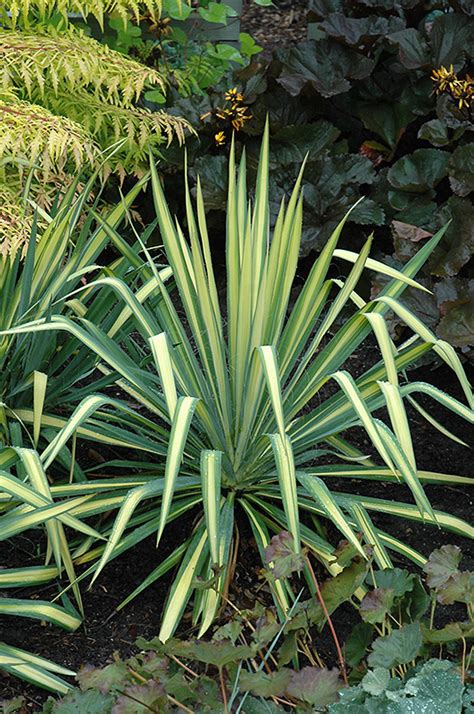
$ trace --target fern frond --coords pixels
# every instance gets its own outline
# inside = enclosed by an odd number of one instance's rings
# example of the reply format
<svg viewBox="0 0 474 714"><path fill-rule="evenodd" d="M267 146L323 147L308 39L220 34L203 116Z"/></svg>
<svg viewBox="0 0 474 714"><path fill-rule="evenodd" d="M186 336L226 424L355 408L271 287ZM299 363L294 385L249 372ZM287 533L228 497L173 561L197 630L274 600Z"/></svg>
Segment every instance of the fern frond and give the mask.
<svg viewBox="0 0 474 714"><path fill-rule="evenodd" d="M15 28L19 23L27 27L31 20L35 21L44 22L54 14L60 14L64 21L68 23L68 14L81 15L84 19L90 16L94 16L102 28L105 17L113 14L122 18L125 23L130 16L138 22L141 15L147 12L153 19L160 16L162 8L162 0L0 0L0 15L3 24ZM179 0L184 4L189 4L190 0Z"/></svg>
<svg viewBox="0 0 474 714"><path fill-rule="evenodd" d="M100 150L81 125L67 118L55 115L43 107L18 99L12 92L2 92L0 96L0 163L4 165L10 163L22 166L36 167L42 171L45 181L52 171L61 172L69 165L77 171L85 165L96 166L100 158Z"/></svg>
<svg viewBox="0 0 474 714"><path fill-rule="evenodd" d="M15 190L10 188L4 184L0 184L0 263L8 257L13 258L19 250L23 251L30 236L32 231L33 218L24 201L21 197L21 190Z"/></svg>
<svg viewBox="0 0 474 714"><path fill-rule="evenodd" d="M30 98L36 91L42 95L46 86L55 92L65 89L74 92L78 89L88 87L104 100L124 107L131 106L137 101L145 88L154 86L165 92L166 82L160 73L137 62L86 36L81 32L70 30L59 35L31 33L0 30L0 65L2 72L0 80L4 88L14 86L24 88Z"/></svg>
<svg viewBox="0 0 474 714"><path fill-rule="evenodd" d="M104 174L119 172L121 176L124 171L139 176L148 165L149 157L148 153L165 143L169 145L175 139L181 146L185 139L185 132L195 133L190 124L182 118L168 114L164 111L151 112L139 107L126 108L105 104L98 98L81 91L74 94L60 93L44 93L44 103L54 113L61 114L82 124L85 130L104 151L117 142L123 142L104 165Z"/></svg>

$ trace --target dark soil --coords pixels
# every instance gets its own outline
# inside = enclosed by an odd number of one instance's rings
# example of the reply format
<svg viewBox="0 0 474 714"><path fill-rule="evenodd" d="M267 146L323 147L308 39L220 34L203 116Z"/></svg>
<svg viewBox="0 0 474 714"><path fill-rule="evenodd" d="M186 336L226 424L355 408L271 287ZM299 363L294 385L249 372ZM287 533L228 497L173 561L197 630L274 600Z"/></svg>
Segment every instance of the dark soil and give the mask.
<svg viewBox="0 0 474 714"><path fill-rule="evenodd" d="M138 636L153 637L159 631L160 614L167 595L167 583L159 583L151 586L119 614L114 614L115 609L141 582L157 564L156 537L151 537L144 541L131 553L125 553L111 562L99 579L89 591L84 583L82 590L85 618L84 626L78 632L68 633L53 626L28 619L10 618L0 618L0 638L12 645L43 656L74 670L86 663L97 665L106 663L113 653L117 652L126 657L135 652L134 642ZM0 562L7 567L28 563L36 552L37 542L19 536L13 541L1 544ZM36 703L45 699L40 690L0 673L0 699L23 694ZM166 557L176 542L187 536L182 527L173 525L176 540L160 546L160 554ZM34 597L42 599L53 598L57 591L50 587L35 590ZM28 597L23 589L17 597ZM14 597L16 593L8 591L8 596Z"/></svg>

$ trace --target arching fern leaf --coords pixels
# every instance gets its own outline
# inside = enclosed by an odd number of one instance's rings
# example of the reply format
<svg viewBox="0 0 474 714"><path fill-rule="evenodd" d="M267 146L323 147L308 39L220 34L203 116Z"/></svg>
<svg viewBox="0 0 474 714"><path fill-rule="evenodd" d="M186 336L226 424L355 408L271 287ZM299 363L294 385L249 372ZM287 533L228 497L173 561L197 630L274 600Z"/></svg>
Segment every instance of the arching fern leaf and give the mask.
<svg viewBox="0 0 474 714"><path fill-rule="evenodd" d="M77 31L71 31L56 35L0 30L0 65L2 69L1 81L4 87L13 86L24 88L29 97L42 95L46 88L56 93L60 90L69 90L73 92L87 87L103 100L125 107L132 106L139 98L145 88L158 87L165 91L166 83L164 79L156 70L147 67L101 44Z"/></svg>
<svg viewBox="0 0 474 714"><path fill-rule="evenodd" d="M31 234L33 221L31 212L28 212L27 208L19 192L11 189L4 184L0 184L0 262L11 259L17 254L19 250L23 250Z"/></svg>
<svg viewBox="0 0 474 714"><path fill-rule="evenodd" d="M122 144L103 165L103 176L113 172L123 177L127 172L139 175L148 161L148 151L174 139L182 144L187 129L192 131L188 122L163 111L153 113L136 105L144 89L153 86L164 89L166 83L158 71L146 67L73 30L61 35L27 33L15 31L0 31L0 63L3 59L3 86L13 88L20 97L42 106L51 113L72 120L76 125L71 133L70 145L78 131L85 143L84 150L80 151L80 140L71 145L78 168L86 162L96 166L97 146L104 151L121 140ZM16 135L21 125L26 127L20 118L16 124L9 123L4 138L0 140L0 156L12 148L12 156L23 155L25 148L23 141L30 142L34 128L28 129L30 136ZM54 152L39 157L35 140L32 154L44 167L47 176ZM13 111L27 114L26 103ZM56 135L52 135L49 145L54 148ZM4 107L1 117L12 111ZM94 146L94 160L90 152ZM46 124L45 132L50 130Z"/></svg>
<svg viewBox="0 0 474 714"><path fill-rule="evenodd" d="M45 93L44 103L52 112L66 116L81 123L85 130L104 151L118 142L123 142L104 164L104 174L117 173L122 177L126 174L133 174L140 176L147 167L149 160L149 150L153 150L165 143L169 145L172 140L177 140L180 145L184 142L186 130L194 131L185 120L162 111L152 112L139 107L131 107L125 108L113 105L106 105L99 99L82 91L73 94L61 93Z"/></svg>
<svg viewBox="0 0 474 714"><path fill-rule="evenodd" d="M98 164L100 157L100 151L87 132L81 125L67 118L54 115L43 107L18 99L12 92L2 92L0 96L0 161L3 166L13 163L19 166L40 168L46 181L51 171L62 172L69 166L73 170L78 170L85 165L92 167Z"/></svg>
<svg viewBox="0 0 474 714"><path fill-rule="evenodd" d="M193 131L187 121L163 112L150 112L139 105L144 89L157 88L165 94L167 88L166 71L149 68L88 37L76 27L69 26L68 12L85 17L93 16L102 25L106 15L138 21L143 13L156 17L161 13L161 0L0 0L0 93L0 255L15 255L31 233L31 202L22 198L22 182L26 175L31 176L29 196L40 207L51 203L51 195L60 195L74 173L81 172L87 177L97 168L103 180L113 171L123 179L128 172L140 175L148 161L148 152L173 139L183 143L186 130ZM48 19L60 15L64 20L48 24ZM184 4L190 0L176 0Z"/></svg>
<svg viewBox="0 0 474 714"><path fill-rule="evenodd" d="M61 15L64 21L68 23L68 14L75 14L83 17L94 16L101 26L103 26L105 16L113 14L122 18L125 22L131 15L137 23L140 16L145 12L149 13L153 18L159 17L162 7L162 0L10 0L0 0L0 17L4 25L15 27L19 24L27 27L33 22L44 22L55 14ZM189 4L189 0L177 0L185 4Z"/></svg>

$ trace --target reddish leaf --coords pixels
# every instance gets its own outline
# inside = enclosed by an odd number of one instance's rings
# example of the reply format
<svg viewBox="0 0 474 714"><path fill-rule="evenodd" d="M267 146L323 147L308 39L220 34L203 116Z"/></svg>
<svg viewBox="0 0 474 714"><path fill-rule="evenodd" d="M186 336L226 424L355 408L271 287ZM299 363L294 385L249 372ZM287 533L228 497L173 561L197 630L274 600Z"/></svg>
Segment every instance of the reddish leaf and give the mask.
<svg viewBox="0 0 474 714"><path fill-rule="evenodd" d="M454 574L458 572L458 567L462 556L460 548L454 545L444 545L432 552L423 568L424 571L427 575L427 583L429 587L435 589L445 584Z"/></svg>
<svg viewBox="0 0 474 714"><path fill-rule="evenodd" d="M437 599L441 604L450 605L459 602L470 604L474 602L474 574L467 572L457 572L444 583L437 588Z"/></svg>
<svg viewBox="0 0 474 714"><path fill-rule="evenodd" d="M394 603L394 591L390 588L376 588L365 595L360 606L360 613L361 617L364 621L372 624L384 622L386 616L390 611Z"/></svg>
<svg viewBox="0 0 474 714"><path fill-rule="evenodd" d="M97 668L91 665L85 665L78 671L77 678L80 687L83 691L96 688L100 693L105 694L118 685L122 685L128 681L129 677L129 673L126 665L122 660L108 665L103 668Z"/></svg>
<svg viewBox="0 0 474 714"><path fill-rule="evenodd" d="M336 701L338 697L338 691L343 687L343 683L340 678L338 670L334 669L330 670L313 667L304 667L298 672L293 672L290 683L286 690L287 694L295 699L298 699L308 703L315 707L322 708Z"/></svg>
<svg viewBox="0 0 474 714"><path fill-rule="evenodd" d="M242 670L240 678L240 690L243 692L249 691L256 696L268 697L277 696L283 696L287 688L290 684L292 674L291 670L282 667L280 670L268 674L261 671L252 673Z"/></svg>
<svg viewBox="0 0 474 714"><path fill-rule="evenodd" d="M146 684L129 686L118 699L112 710L112 714L147 714L151 711L164 712L168 710L167 705L168 701L163 687L154 680L149 680Z"/></svg>
<svg viewBox="0 0 474 714"><path fill-rule="evenodd" d="M282 531L281 533L273 537L265 550L265 560L266 564L273 563L272 573L276 580L290 575L295 572L300 572L303 568L305 563L303 555L294 551L294 541L292 535L286 531Z"/></svg>

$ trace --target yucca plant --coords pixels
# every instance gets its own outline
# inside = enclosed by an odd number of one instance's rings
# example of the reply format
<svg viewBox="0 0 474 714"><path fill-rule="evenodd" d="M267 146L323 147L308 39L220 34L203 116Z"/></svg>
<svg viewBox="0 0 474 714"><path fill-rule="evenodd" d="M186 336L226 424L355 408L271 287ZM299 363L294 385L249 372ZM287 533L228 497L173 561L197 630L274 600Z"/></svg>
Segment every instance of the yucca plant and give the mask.
<svg viewBox="0 0 474 714"><path fill-rule="evenodd" d="M35 447L42 451L58 430L57 420L44 414L60 406L67 412L68 392L80 390L80 383L94 371L96 359L90 349L74 339L63 340L60 335L35 333L19 336L8 334L0 337L0 542L32 529L43 529L47 538L46 559L22 567L2 568L0 574L0 617L11 615L44 620L67 630L77 629L82 622L83 612L74 564L64 527L68 527L68 537L75 532L94 541L104 536L68 513L91 498L87 495L58 500L52 494L48 477ZM130 329L131 310L109 292L91 296L86 288L72 300L68 294L93 276L104 280L126 278L133 287L138 271L143 278L143 260L138 251L147 237L129 245L116 232L144 183L140 181L118 205L100 216L92 209L84 215L84 205L89 202L94 181L93 177L80 191L78 178L51 214L41 213L42 233L37 235L38 214L23 224L24 246L10 246L0 258L0 326L4 330L23 322L48 318L52 310L65 316L81 315L95 319L102 329L122 340ZM73 673L65 668L0 641L0 668L54 692L65 693L70 686L62 677ZM62 448L55 458L54 473L56 479L65 473L74 482L86 482L86 477L75 460L76 437L91 438L86 430L78 429L74 436L72 449ZM75 606L65 597L62 604L20 596L17 591L37 588L57 581L58 595L67 584L73 589ZM115 244L125 254L104 267L95 263L108 243L112 230ZM138 292L138 299L151 291L146 282ZM163 281L170 276L170 268L159 270ZM19 415L20 410L28 415L27 422ZM100 436L95 429L92 433L95 440ZM103 385L114 380L104 377ZM12 211L12 220L19 218Z"/></svg>
<svg viewBox="0 0 474 714"><path fill-rule="evenodd" d="M48 554L44 564L17 568L2 568L0 575L0 617L12 616L39 620L53 624L69 631L74 631L81 625L83 613L81 597L70 549L64 527L93 538L102 537L100 533L71 515L71 510L89 500L87 496L55 502L51 494L48 479L38 454L34 449L24 447L21 432L13 426L10 433L14 447L0 447L0 540L4 541L31 529L44 528L48 538ZM75 674L66 668L0 641L0 669L52 691L65 694L71 686L61 676ZM76 603L76 608L67 597L63 595L61 604L40 599L9 597L9 591L37 587L54 580L58 581L58 598L61 590L61 579L63 574L71 585Z"/></svg>
<svg viewBox="0 0 474 714"><path fill-rule="evenodd" d="M60 428L40 457L47 469L78 427L119 445L125 434L149 459L135 475L140 461L113 461L127 476L96 479L90 473L86 482L52 486L53 498L93 494L92 500L70 511L79 519L119 509L114 524L101 526L106 545L89 540L78 546L76 562L93 562L81 578L93 572L96 579L109 560L156 531L158 561L162 539L173 536L172 522L183 517L196 524L188 538L158 565L131 597L173 567L178 566L163 617L160 636L163 641L172 635L188 602L194 593L193 619L202 636L216 616L237 558L239 520L246 517L262 555L273 531L290 530L297 550L303 543L330 572L339 571L333 543L326 539L321 523L327 518L364 558L363 542L372 545L379 568L390 567L392 550L422 565L425 557L398 537L379 528L369 515L373 512L440 527L471 538L474 530L468 523L432 508L424 490L424 483L467 484L473 479L418 470L404 402L416 405L416 393L427 395L472 422L473 395L457 354L405 308L399 298L408 285L424 289L413 279L445 231L434 236L400 272L369 258L371 237L358 254L336 248L347 217L336 228L312 268L293 305L290 300L297 267L302 223L301 173L287 203L283 202L271 236L269 213L269 153L268 129L263 140L254 201L247 191L245 153L237 172L233 150L230 157L227 215L227 301L220 303L211 257L201 187L197 184L197 216L187 187L185 199L188 237L171 215L154 165L152 171L154 199L164 247L179 294L179 303L169 291L149 255L148 274L160 299L151 307L120 280L113 283L135 316L135 353L129 352L133 337L122 343L87 319L72 319L57 315L9 330L16 335L54 330L65 331L95 352L101 372L110 375L140 410L95 394L82 401L69 421L45 417ZM427 383L408 381L405 370L431 349L456 372L469 407ZM412 503L397 502L330 490L334 477L405 483L412 493ZM355 379L345 366L349 357L372 331L380 349L380 361ZM364 269L376 270L392 278L376 299L366 303L355 289ZM392 309L413 333L403 344L393 344L384 317ZM362 425L372 444L371 454L363 454L346 439L345 432ZM294 594L276 581L272 591L282 617L290 606ZM334 257L354 264L344 282L327 277ZM373 414L383 406L388 410L388 424ZM104 281L90 282L88 290L105 290ZM33 420L29 410L17 411L24 422ZM329 397L323 388L330 382L336 389Z"/></svg>
<svg viewBox="0 0 474 714"><path fill-rule="evenodd" d="M92 316L106 333L120 317L121 329L116 335L127 334L131 314L111 292L97 296L84 289L74 300L67 299L71 291L95 278L114 275L117 279L126 277L134 286L138 270L142 274L143 260L138 251L146 237L129 245L119 234L118 230L141 189L146 185L146 180L137 183L118 204L98 213L91 195L96 181L94 175L84 186L76 179L50 213L38 210L23 218L12 210L4 218L5 223L16 221L22 226L16 244L10 243L0 251L0 329L5 330L22 323L48 318L52 311L67 316ZM33 406L36 413L34 433L22 433L26 441L37 444L39 432L39 415L43 408L49 409L65 401L68 390L95 369L95 355L75 340L64 341L58 336L36 334L20 337L5 333L0 339L0 445L10 446L9 423L16 422L15 411L18 407ZM113 230L115 245L125 254L104 267L96 263L110 239ZM9 206L5 202L0 211L0 221ZM27 206L29 198L27 193L22 199ZM100 196L95 195L95 204L100 203ZM171 271L167 269L162 275L166 277ZM92 201L92 208L84 210Z"/></svg>

